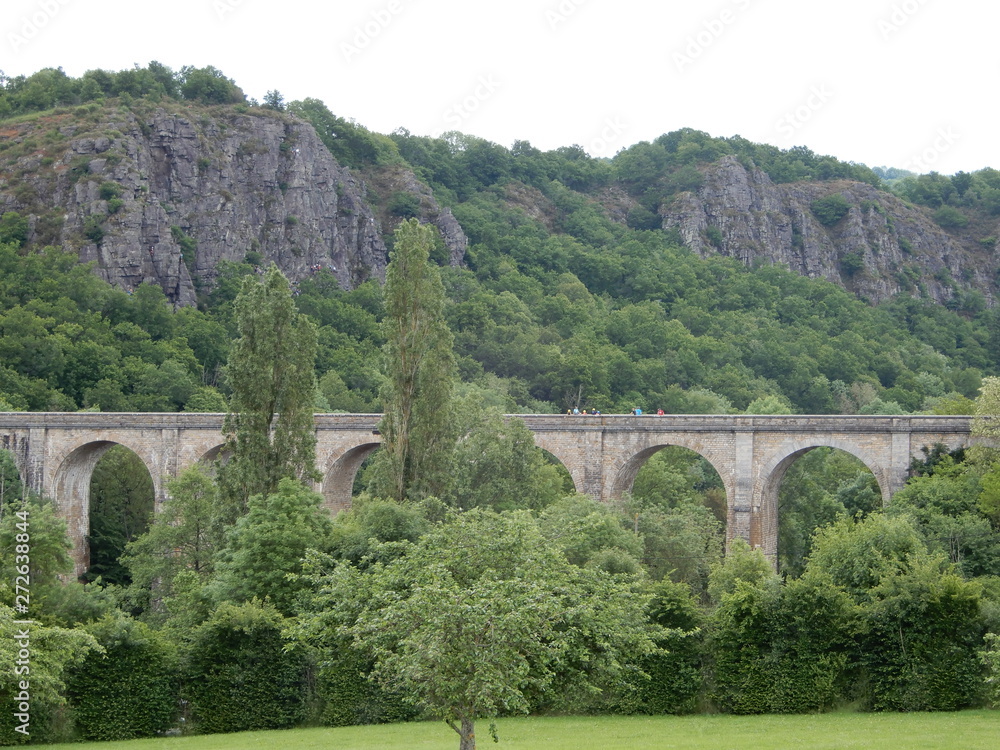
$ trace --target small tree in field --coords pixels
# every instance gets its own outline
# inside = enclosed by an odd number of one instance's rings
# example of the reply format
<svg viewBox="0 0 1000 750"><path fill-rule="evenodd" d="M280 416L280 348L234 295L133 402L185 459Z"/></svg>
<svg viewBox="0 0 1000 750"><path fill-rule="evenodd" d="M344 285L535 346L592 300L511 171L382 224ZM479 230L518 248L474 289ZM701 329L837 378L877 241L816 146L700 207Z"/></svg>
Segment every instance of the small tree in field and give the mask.
<svg viewBox="0 0 1000 750"><path fill-rule="evenodd" d="M650 597L638 592L633 580L572 565L555 545L546 541L529 512L499 514L478 509L463 514L412 544L403 544L405 554L363 570L343 563L325 580L313 614L301 616L301 632L307 641L323 641L335 633L352 639L355 647L371 656L376 666L372 676L385 686L396 689L430 715L445 721L460 736L460 750L475 749L475 721L513 713L526 713L543 697L600 693L602 685L621 681L645 655L657 651L652 639L662 632L647 620L643 611Z"/></svg>

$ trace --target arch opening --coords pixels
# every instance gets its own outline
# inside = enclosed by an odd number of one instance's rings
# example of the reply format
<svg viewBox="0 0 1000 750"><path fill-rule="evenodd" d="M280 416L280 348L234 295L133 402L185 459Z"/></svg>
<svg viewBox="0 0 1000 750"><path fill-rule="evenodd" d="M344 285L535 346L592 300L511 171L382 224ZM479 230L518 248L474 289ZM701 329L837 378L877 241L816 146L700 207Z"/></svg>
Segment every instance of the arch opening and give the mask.
<svg viewBox="0 0 1000 750"><path fill-rule="evenodd" d="M104 455L119 443L107 440L97 440L80 445L67 454L54 472L50 494L56 504L56 512L67 522L67 533L72 546L71 553L74 563L74 574L82 578L90 567L90 548L91 526L90 521L91 487L95 468ZM146 463L126 445L122 444L123 449L134 455L149 476L151 476ZM152 478L155 498L156 479Z"/></svg>
<svg viewBox="0 0 1000 750"><path fill-rule="evenodd" d="M12 453L7 450L0 449L0 517L4 513L4 509L10 502L19 502L24 495L26 489Z"/></svg>
<svg viewBox="0 0 1000 750"><path fill-rule="evenodd" d="M232 457L232 452L226 448L225 443L220 443L204 453L195 463L205 470L214 471L217 465L225 464Z"/></svg>
<svg viewBox="0 0 1000 750"><path fill-rule="evenodd" d="M365 483L362 469L380 446L380 442L369 442L348 449L330 464L325 473L322 481L321 492L324 498L324 507L333 515L351 507L353 497L361 492Z"/></svg>
<svg viewBox="0 0 1000 750"><path fill-rule="evenodd" d="M93 580L100 576L103 582L125 585L131 582L131 576L120 560L126 545L148 530L153 518L156 492L151 474L142 459L131 450L119 444L113 444L99 458L94 466L89 485L88 528L89 565L83 579Z"/></svg>
<svg viewBox="0 0 1000 750"><path fill-rule="evenodd" d="M710 566L722 558L726 541L728 509L726 487L719 473L707 459L691 449L676 445L659 445L637 453L618 474L614 487L616 502L631 521L634 530L642 539L644 547L644 564L654 579L668 578L688 583L698 597L706 594Z"/></svg>
<svg viewBox="0 0 1000 750"><path fill-rule="evenodd" d="M563 462L555 455L547 450L536 446L536 447L546 465L551 466L561 482L561 490L563 495L572 495L578 491L573 478L569 470Z"/></svg>
<svg viewBox="0 0 1000 750"><path fill-rule="evenodd" d="M883 492L874 473L861 459L842 449L826 446L814 446L798 450L787 456L773 471L765 491L776 498L777 567L780 573L798 577L802 572L810 550L814 531L844 517L861 519L882 506Z"/></svg>

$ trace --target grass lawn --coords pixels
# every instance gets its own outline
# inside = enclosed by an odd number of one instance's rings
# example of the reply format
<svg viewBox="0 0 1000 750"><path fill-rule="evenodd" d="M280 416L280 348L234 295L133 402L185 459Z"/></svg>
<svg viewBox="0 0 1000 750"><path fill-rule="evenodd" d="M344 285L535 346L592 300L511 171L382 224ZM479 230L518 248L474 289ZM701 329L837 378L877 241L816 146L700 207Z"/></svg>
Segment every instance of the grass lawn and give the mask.
<svg viewBox="0 0 1000 750"><path fill-rule="evenodd" d="M621 750L644 749L719 750L932 750L994 750L1000 746L1000 711L967 711L950 713L884 714L839 714L745 717L726 716L654 717L576 717L504 719L498 722L499 745L494 744L488 733L488 721L477 724L478 747L517 750ZM246 750L257 748L272 750L403 750L418 748L429 750L457 750L459 736L441 722L424 722L378 726L304 729L100 743L49 745L50 750Z"/></svg>

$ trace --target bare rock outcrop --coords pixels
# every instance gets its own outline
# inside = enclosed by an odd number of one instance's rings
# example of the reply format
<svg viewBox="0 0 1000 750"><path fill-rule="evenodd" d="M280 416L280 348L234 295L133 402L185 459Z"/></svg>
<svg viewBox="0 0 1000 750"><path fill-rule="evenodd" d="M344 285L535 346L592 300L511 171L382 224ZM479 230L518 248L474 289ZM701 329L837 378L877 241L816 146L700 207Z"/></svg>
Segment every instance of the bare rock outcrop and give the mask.
<svg viewBox="0 0 1000 750"><path fill-rule="evenodd" d="M249 256L263 264L273 261L294 282L323 267L333 272L342 288L351 288L370 278L383 278L387 259L378 221L367 201L365 185L351 171L337 163L308 124L287 115L256 110L194 109L175 103L137 113L125 107L109 108L87 125L67 118L58 147L48 147L44 159L22 165L19 186L0 185L0 207L31 216L33 233L50 227L50 237L29 237L77 251L82 261L94 261L101 277L127 290L143 282L159 284L176 306L194 304L197 285L211 285L221 261L242 261Z"/></svg>
<svg viewBox="0 0 1000 750"><path fill-rule="evenodd" d="M823 278L843 286L875 304L899 293L918 290L941 304L952 298L958 286L979 290L988 298L992 298L992 278L997 261L988 250L961 242L934 223L925 210L907 204L891 194L864 183L848 181L773 183L761 169L748 169L734 157L726 157L705 168L703 185L695 192L680 193L661 210L664 228L676 228L687 245L702 258L716 253L734 257L748 265L764 262L781 264L805 276ZM848 208L837 221L822 223L813 209L814 201L836 194L842 196Z"/></svg>

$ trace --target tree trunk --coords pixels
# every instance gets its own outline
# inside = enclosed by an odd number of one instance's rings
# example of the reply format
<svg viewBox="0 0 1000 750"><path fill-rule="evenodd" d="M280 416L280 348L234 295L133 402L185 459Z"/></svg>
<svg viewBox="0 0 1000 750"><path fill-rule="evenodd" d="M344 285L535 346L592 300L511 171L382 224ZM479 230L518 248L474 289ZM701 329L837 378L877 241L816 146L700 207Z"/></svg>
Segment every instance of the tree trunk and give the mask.
<svg viewBox="0 0 1000 750"><path fill-rule="evenodd" d="M462 717L460 726L451 720L447 720L447 724L460 736L460 745L459 750L475 750L476 744L474 725L474 719Z"/></svg>
<svg viewBox="0 0 1000 750"><path fill-rule="evenodd" d="M475 750L476 746L476 741L474 727L474 721L464 717L461 724L460 739L460 750Z"/></svg>

